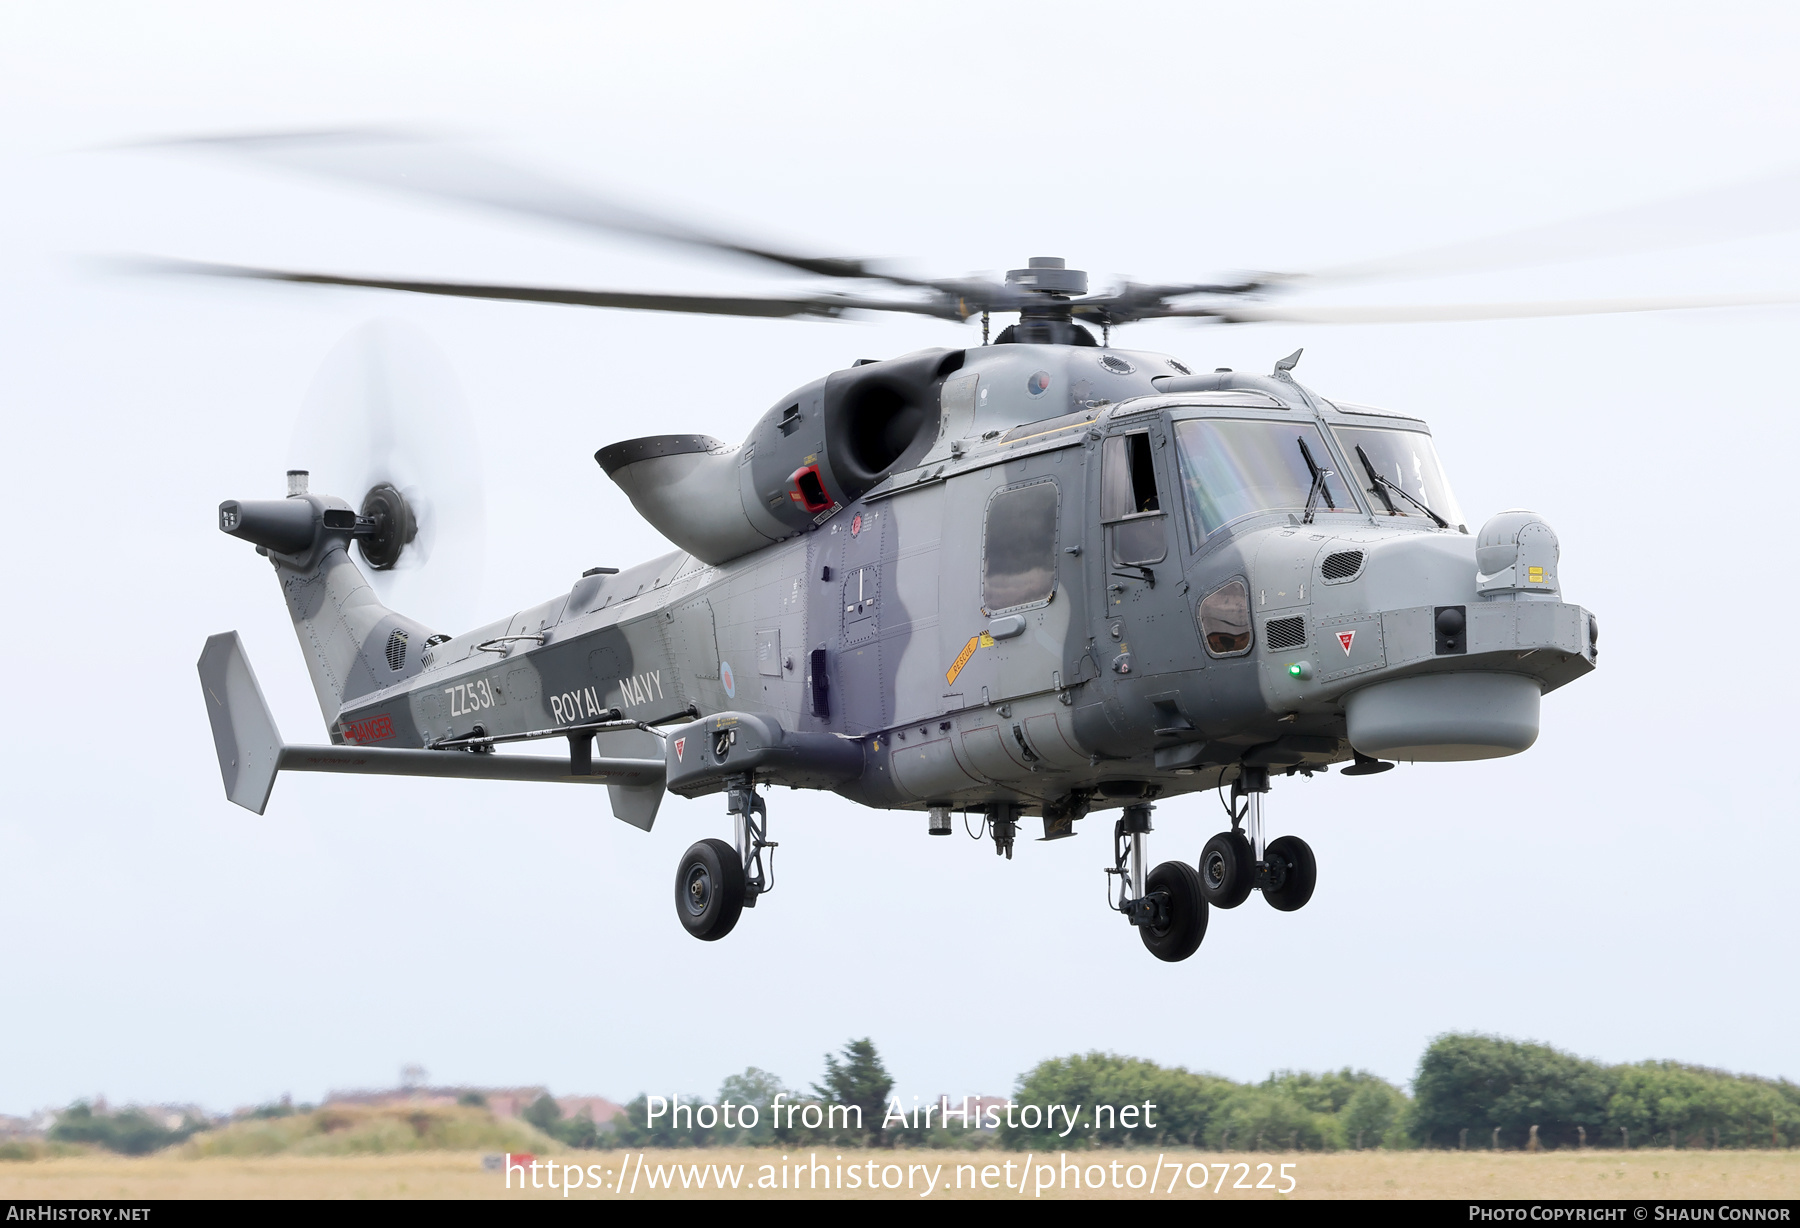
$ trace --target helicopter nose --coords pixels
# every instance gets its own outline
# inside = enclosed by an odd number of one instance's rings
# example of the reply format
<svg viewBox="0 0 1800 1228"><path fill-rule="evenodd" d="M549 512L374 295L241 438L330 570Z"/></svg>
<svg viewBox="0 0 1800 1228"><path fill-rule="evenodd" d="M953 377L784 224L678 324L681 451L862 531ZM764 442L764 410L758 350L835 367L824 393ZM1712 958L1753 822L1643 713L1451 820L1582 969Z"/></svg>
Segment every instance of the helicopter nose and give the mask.
<svg viewBox="0 0 1800 1228"><path fill-rule="evenodd" d="M1496 514L1484 524L1472 545L1462 535L1425 534L1376 545L1358 582L1371 586L1363 599L1380 610L1384 633L1381 664L1369 666L1368 683L1346 693L1343 703L1347 737L1356 751L1371 758L1423 762L1460 761L1508 756L1528 749L1538 737L1540 696L1571 673L1593 667L1593 622L1580 608L1561 606L1558 536L1541 515L1516 508ZM1356 617L1348 613L1334 620L1349 629Z"/></svg>

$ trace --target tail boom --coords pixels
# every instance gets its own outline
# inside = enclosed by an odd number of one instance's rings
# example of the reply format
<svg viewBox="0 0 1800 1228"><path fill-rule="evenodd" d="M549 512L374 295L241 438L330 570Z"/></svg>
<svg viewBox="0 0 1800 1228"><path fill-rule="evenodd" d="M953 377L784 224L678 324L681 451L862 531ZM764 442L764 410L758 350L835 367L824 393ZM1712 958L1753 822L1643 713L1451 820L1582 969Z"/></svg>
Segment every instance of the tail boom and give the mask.
<svg viewBox="0 0 1800 1228"><path fill-rule="evenodd" d="M591 757L587 773L577 773L571 758L487 754L462 751L295 745L284 744L236 631L210 636L197 664L227 799L259 815L265 811L278 772L287 771L610 785L613 812L625 822L649 830L667 778L664 759Z"/></svg>

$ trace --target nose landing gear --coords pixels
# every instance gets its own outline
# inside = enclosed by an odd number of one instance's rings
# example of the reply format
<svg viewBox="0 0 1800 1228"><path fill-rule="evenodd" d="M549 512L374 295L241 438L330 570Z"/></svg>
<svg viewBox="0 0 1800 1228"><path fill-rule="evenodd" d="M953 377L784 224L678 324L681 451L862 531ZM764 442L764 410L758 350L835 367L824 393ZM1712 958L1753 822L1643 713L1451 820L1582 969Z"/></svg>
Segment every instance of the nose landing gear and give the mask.
<svg viewBox="0 0 1800 1228"><path fill-rule="evenodd" d="M766 840L767 812L763 799L756 793L750 777L731 781L727 788L728 811L734 818L736 845L714 838L702 840L689 847L679 863L675 886L676 913L686 931L704 941L715 941L726 936L735 927L744 908L754 907L759 897L774 888L772 851L765 862L764 851L776 849L779 843Z"/></svg>
<svg viewBox="0 0 1800 1228"><path fill-rule="evenodd" d="M1114 830L1114 864L1106 874L1119 877L1117 904L1109 903L1136 927L1146 948L1161 961L1176 962L1186 959L1198 949L1205 936L1209 913L1197 872L1184 862L1166 862L1145 874L1145 838L1151 830L1151 805L1138 804L1126 807Z"/></svg>
<svg viewBox="0 0 1800 1228"><path fill-rule="evenodd" d="M1233 826L1209 840L1201 853L1198 877L1201 891L1209 903L1220 908L1234 908L1246 899L1253 888L1261 890L1267 903L1281 911L1296 911L1309 901L1316 885L1316 863L1310 847L1298 837L1285 836L1264 844L1263 796L1270 789L1267 768L1245 766L1232 786L1232 799L1227 807Z"/></svg>
<svg viewBox="0 0 1800 1228"><path fill-rule="evenodd" d="M1265 900L1273 907L1282 911L1296 911L1309 901L1316 884L1316 863L1310 847L1298 837L1284 836L1270 843L1265 852L1262 888Z"/></svg>
<svg viewBox="0 0 1800 1228"><path fill-rule="evenodd" d="M1248 840L1236 829L1213 836L1205 845L1199 861L1198 878L1202 894L1212 906L1225 909L1235 908L1245 900L1255 885L1256 861Z"/></svg>

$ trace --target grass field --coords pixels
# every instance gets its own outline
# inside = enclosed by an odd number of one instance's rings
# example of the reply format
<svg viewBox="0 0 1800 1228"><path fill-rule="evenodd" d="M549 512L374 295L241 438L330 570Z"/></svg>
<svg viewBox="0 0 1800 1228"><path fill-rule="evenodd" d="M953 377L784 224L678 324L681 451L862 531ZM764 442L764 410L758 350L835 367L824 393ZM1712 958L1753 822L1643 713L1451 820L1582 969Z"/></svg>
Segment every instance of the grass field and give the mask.
<svg viewBox="0 0 1800 1228"><path fill-rule="evenodd" d="M1800 1199L1800 1151L1635 1151L1629 1152L1362 1152L1275 1154L1169 1153L1165 1163L1208 1164L1205 1193L1188 1185L1163 1168L1154 1196L1147 1191L1147 1171L1159 1158L1155 1152L1080 1152L1067 1157L1076 1165L1104 1164L1108 1184L1117 1159L1121 1182L1135 1176L1145 1189L1047 1189L1042 1197L1276 1198L1272 1189L1233 1189L1235 1182L1278 1184L1279 1164L1290 1164L1294 1198ZM563 1197L561 1189L505 1190L500 1174L483 1168L479 1152L419 1151L393 1155L133 1158L98 1155L0 1163L0 1198L28 1200L62 1198L456 1198ZM721 1149L646 1152L635 1192L614 1189L622 1161L637 1172L637 1153L564 1153L553 1160L574 1159L591 1161L601 1169L602 1188L571 1190L569 1198L718 1198L716 1190L682 1189L676 1170L665 1168L677 1189L650 1189L648 1181L659 1165L744 1165L743 1186L726 1197L839 1197L1021 1198L1018 1182L1024 1155L1009 1152L887 1151L842 1153L844 1164L863 1171L872 1158L878 1175L895 1182L912 1165L912 1190L757 1190L760 1166L781 1164L781 1152ZM986 1165L1012 1163L1013 1189L973 1189ZM936 1191L925 1194L925 1173L942 1165ZM818 1158L835 1168L840 1153L832 1149ZM962 1172L963 1190L955 1189L958 1164L976 1166ZM1228 1161L1223 1190L1214 1189ZM1199 1181L1198 1169L1181 1171Z"/></svg>

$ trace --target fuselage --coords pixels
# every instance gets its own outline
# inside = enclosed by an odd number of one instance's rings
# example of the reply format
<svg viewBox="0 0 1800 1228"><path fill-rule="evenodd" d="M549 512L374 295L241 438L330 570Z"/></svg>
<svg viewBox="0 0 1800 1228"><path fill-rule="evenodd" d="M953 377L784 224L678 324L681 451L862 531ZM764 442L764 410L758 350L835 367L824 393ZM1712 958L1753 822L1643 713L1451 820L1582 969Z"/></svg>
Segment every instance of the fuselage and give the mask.
<svg viewBox="0 0 1800 1228"><path fill-rule="evenodd" d="M431 647L403 640L384 685L349 700L332 727L333 740L401 747L594 723L610 709L651 725L733 711L771 718L787 729L860 740L866 769L839 792L877 807L1016 805L1050 817L1212 786L1240 764L1307 772L1366 753L1397 758L1477 758L1523 750L1535 735L1537 697L1594 668L1596 632L1591 614L1562 601L1554 557L1497 583L1483 570L1421 421L1323 400L1286 376L1194 375L1165 355L1078 346L999 345L972 350L931 378L932 414L864 491L844 498L824 447L801 456L787 500L769 499L750 455L702 449L743 475L745 522L705 538L715 559L740 536L754 547L716 562L682 549L618 573L587 575L557 597ZM764 421L809 431L804 390L770 410ZM712 533L705 505L677 508L696 533ZM637 498L686 498L676 486Z"/></svg>

